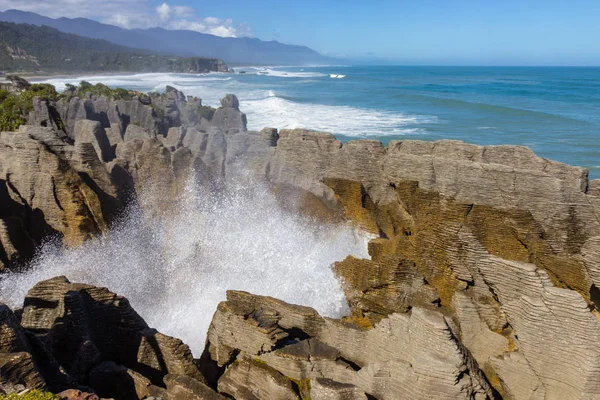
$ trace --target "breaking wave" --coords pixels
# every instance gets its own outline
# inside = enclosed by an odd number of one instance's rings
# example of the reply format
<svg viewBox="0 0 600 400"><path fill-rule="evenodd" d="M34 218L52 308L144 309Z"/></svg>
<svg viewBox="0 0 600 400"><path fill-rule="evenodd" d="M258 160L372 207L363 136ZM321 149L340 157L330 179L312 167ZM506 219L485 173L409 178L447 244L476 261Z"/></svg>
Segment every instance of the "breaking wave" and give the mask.
<svg viewBox="0 0 600 400"><path fill-rule="evenodd" d="M55 245L45 245L26 273L8 275L0 283L0 300L20 307L26 291L40 280L64 274L72 281L104 286L128 298L135 309L153 327L166 334L180 338L191 347L197 358L202 352L208 327L218 303L225 300L226 290L244 290L255 294L268 295L289 302L313 307L326 316L339 317L348 311L340 284L330 267L333 262L342 260L347 256L367 257L367 238L344 225L325 225L281 208L279 202L265 186L251 183L243 174L222 193L207 197L192 186L183 195L176 212L163 220L145 218L143 212L134 207L102 238L90 241L76 249L65 250Z"/></svg>
<svg viewBox="0 0 600 400"><path fill-rule="evenodd" d="M294 102L285 98L278 96L271 90L268 97L254 100L242 101L241 106L248 115L248 128L252 130L259 130L266 126L287 129L304 128L345 135L351 137L368 137L392 135L425 134L425 130L414 126L419 124L436 122L435 117L412 115L347 106L336 106Z"/></svg>

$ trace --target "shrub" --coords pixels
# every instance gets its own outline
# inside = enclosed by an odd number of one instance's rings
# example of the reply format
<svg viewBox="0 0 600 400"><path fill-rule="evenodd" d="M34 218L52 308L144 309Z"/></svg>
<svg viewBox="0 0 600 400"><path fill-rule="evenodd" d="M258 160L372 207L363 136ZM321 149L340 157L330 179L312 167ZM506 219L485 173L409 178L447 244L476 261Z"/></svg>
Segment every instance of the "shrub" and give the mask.
<svg viewBox="0 0 600 400"><path fill-rule="evenodd" d="M215 112L215 109L209 106L199 106L197 110L199 116L200 116L205 119L210 121L213 117Z"/></svg>
<svg viewBox="0 0 600 400"><path fill-rule="evenodd" d="M45 392L37 390L32 390L22 395L14 394L4 395L0 395L0 400L54 400L58 399L58 397L49 392Z"/></svg>
<svg viewBox="0 0 600 400"><path fill-rule="evenodd" d="M81 81L78 88L73 87L73 89L67 88L71 92L74 88L77 94L81 96L87 93L91 93L92 95L103 96L119 100L131 100L136 93L122 88L111 89L111 88L103 84L99 83L93 85L86 81Z"/></svg>
<svg viewBox="0 0 600 400"><path fill-rule="evenodd" d="M0 131L15 131L21 125L25 124L29 113L34 109L33 104L33 98L38 97L43 100L52 101L57 100L59 96L55 89L55 87L49 84L32 84L25 90L20 93L12 93L5 90L0 90Z"/></svg>

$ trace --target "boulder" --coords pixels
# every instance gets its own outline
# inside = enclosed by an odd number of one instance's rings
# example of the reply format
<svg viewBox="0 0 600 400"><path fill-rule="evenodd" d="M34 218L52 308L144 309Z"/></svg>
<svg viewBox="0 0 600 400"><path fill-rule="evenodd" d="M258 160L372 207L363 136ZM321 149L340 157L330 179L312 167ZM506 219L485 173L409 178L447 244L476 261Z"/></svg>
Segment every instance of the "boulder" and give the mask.
<svg viewBox="0 0 600 400"><path fill-rule="evenodd" d="M245 132L247 129L247 122L246 115L239 111L239 100L233 95L228 95L221 100L221 107L216 110L211 121L211 126L216 127L226 133L230 133Z"/></svg>
<svg viewBox="0 0 600 400"><path fill-rule="evenodd" d="M227 94L225 97L220 100L221 107L226 108L233 108L237 110L239 110L239 101L237 97L235 95L231 94Z"/></svg>

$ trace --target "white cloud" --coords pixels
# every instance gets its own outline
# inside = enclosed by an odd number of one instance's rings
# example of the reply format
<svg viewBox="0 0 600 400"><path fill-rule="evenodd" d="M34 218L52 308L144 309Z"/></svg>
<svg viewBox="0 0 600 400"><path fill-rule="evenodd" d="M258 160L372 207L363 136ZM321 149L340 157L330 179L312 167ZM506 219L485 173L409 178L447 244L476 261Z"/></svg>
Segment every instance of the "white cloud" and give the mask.
<svg viewBox="0 0 600 400"><path fill-rule="evenodd" d="M252 36L252 31L246 23L235 24L231 19L222 19L212 16L200 16L194 8L165 2L154 8L150 4L150 0L104 0L99 8L97 1L89 0L0 0L0 11L15 9L34 12L46 16L54 18L61 17L80 17L89 18L126 28L146 28L159 26L168 29L177 29L190 30L225 37L237 37Z"/></svg>
<svg viewBox="0 0 600 400"><path fill-rule="evenodd" d="M252 33L247 24L242 24L234 25L233 20L229 19L221 19L216 17L210 16L200 19L197 15L194 9L184 6L171 6L166 3L162 3L156 10L157 15L161 21L163 27L167 29L190 30L214 35L224 37L234 37L251 36Z"/></svg>
<svg viewBox="0 0 600 400"><path fill-rule="evenodd" d="M170 19L171 17L171 13L172 11L170 6L166 3L162 3L162 4L156 7L156 13L161 20L166 21Z"/></svg>
<svg viewBox="0 0 600 400"><path fill-rule="evenodd" d="M221 21L217 18L213 17L208 17L203 20L208 24L219 24L220 22Z"/></svg>
<svg viewBox="0 0 600 400"><path fill-rule="evenodd" d="M164 26L168 29L190 30L214 35L224 37L234 37L251 36L251 31L246 24L241 24L234 26L233 21L230 19L223 20L215 17L207 17L199 21L185 19L172 19Z"/></svg>
<svg viewBox="0 0 600 400"><path fill-rule="evenodd" d="M115 14L107 20L106 21L107 23L118 26L128 29L131 28L131 22L127 16L125 15L119 14Z"/></svg>
<svg viewBox="0 0 600 400"><path fill-rule="evenodd" d="M196 11L192 8L187 6L174 6L173 9L175 13L176 16L183 18L190 17L194 15Z"/></svg>

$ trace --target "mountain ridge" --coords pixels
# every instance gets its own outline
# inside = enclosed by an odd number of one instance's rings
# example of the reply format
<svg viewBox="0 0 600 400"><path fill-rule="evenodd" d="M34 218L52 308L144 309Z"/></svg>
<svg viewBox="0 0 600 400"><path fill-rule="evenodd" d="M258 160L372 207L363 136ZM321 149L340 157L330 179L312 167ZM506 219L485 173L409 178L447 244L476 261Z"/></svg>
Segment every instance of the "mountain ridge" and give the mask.
<svg viewBox="0 0 600 400"><path fill-rule="evenodd" d="M0 69L12 72L81 72L98 71L131 72L165 72L184 73L188 72L199 73L213 71L227 72L227 65L220 59L163 55L147 50L121 46L102 39L92 39L68 33L46 26L0 22Z"/></svg>
<svg viewBox="0 0 600 400"><path fill-rule="evenodd" d="M222 59L229 63L285 64L329 63L336 60L325 56L305 46L284 44L277 41L265 41L255 38L226 38L208 34L185 30L169 30L158 27L143 29L126 29L84 18L69 18L63 17L55 19L31 12L16 10L8 10L0 13L0 21L19 23L26 23L39 26L46 25L64 32L95 39L103 39L122 46L147 49L161 53L182 56L193 56L210 57Z"/></svg>

